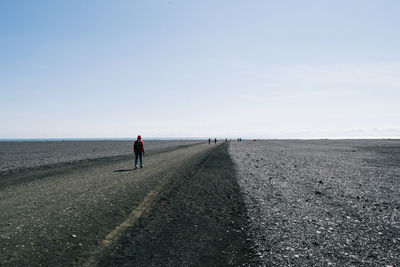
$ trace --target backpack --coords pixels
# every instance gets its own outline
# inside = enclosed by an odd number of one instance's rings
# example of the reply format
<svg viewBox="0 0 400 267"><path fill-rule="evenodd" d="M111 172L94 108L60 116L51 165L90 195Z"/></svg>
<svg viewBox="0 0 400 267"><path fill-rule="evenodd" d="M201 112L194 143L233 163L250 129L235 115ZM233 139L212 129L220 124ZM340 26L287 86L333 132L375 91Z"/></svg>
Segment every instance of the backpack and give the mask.
<svg viewBox="0 0 400 267"><path fill-rule="evenodd" d="M138 153L142 152L142 142L137 140L138 141L135 141L134 145L134 149L138 152L140 152Z"/></svg>

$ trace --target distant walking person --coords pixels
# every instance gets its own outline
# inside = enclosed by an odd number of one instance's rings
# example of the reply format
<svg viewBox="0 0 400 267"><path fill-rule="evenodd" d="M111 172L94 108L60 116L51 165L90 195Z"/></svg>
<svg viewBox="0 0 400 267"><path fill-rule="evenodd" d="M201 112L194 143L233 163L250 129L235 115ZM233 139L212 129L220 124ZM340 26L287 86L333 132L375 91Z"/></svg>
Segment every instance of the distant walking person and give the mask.
<svg viewBox="0 0 400 267"><path fill-rule="evenodd" d="M209 137L208 141L209 145L211 143L211 139Z"/></svg>
<svg viewBox="0 0 400 267"><path fill-rule="evenodd" d="M142 142L141 137L142 136L138 135L137 139L134 144L135 162L135 169L137 169L138 157L140 160L140 168L143 168L143 155L145 154L143 140Z"/></svg>
<svg viewBox="0 0 400 267"><path fill-rule="evenodd" d="M217 143L217 139L215 137L214 143L215 141L215 145Z"/></svg>

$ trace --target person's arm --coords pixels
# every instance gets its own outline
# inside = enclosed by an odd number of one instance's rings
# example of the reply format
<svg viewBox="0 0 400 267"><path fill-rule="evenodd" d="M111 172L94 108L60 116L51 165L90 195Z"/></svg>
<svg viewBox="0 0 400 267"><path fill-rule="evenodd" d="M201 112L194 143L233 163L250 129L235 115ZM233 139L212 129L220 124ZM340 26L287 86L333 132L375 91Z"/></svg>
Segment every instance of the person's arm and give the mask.
<svg viewBox="0 0 400 267"><path fill-rule="evenodd" d="M143 154L145 154L144 145L143 141L141 141L142 143L142 149L141 149Z"/></svg>
<svg viewBox="0 0 400 267"><path fill-rule="evenodd" d="M137 152L135 147L137 146L135 146L136 142L135 142L133 146L133 150L135 154Z"/></svg>

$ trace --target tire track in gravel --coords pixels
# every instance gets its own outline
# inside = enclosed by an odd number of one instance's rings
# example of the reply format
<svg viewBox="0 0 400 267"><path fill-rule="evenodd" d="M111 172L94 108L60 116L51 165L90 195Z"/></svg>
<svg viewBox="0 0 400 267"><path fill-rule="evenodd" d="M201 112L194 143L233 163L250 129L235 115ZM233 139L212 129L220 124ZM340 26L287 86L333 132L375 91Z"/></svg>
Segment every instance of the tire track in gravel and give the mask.
<svg viewBox="0 0 400 267"><path fill-rule="evenodd" d="M155 189L150 191L144 198L142 202L136 207L132 211L124 222L119 225L104 238L99 246L92 252L90 258L81 265L85 266L95 266L99 264L98 258L101 257L105 250L119 240L124 232L129 227L133 226L136 221L141 217L143 213L150 209L157 196L165 186L171 177L171 173L165 177Z"/></svg>
<svg viewBox="0 0 400 267"><path fill-rule="evenodd" d="M194 164L214 147L207 144L201 144L186 147L182 147L161 153L153 153L145 158L145 168L133 171L133 159L120 157L116 159L87 161L51 169L30 170L31 174L25 173L18 173L0 178L18 181L5 183L0 189L0 250L0 265L44 265L49 266L74 265L87 260L101 243L103 239L119 225L124 222L131 212L141 204L149 192L160 186L160 192L165 179L173 178L183 169ZM23 181L19 179L22 174L24 177Z"/></svg>

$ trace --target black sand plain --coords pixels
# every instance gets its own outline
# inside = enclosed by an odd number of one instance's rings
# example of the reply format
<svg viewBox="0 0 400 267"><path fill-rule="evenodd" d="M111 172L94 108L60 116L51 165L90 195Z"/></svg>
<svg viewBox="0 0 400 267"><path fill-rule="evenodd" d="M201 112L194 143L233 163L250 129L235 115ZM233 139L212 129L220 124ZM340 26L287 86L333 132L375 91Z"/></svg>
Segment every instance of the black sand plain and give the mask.
<svg viewBox="0 0 400 267"><path fill-rule="evenodd" d="M11 266L232 266L398 266L400 261L400 224L399 220L400 198L400 140L259 140L210 144L189 144L151 150L145 158L145 168L134 171L131 154L22 169L0 175L0 265Z"/></svg>

